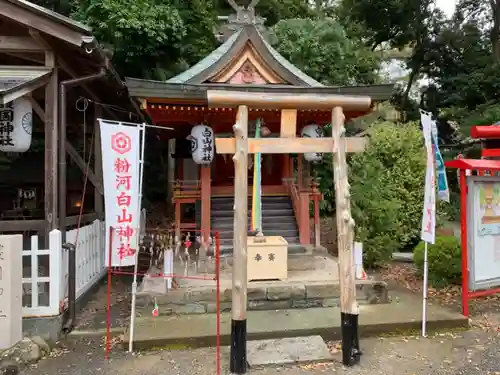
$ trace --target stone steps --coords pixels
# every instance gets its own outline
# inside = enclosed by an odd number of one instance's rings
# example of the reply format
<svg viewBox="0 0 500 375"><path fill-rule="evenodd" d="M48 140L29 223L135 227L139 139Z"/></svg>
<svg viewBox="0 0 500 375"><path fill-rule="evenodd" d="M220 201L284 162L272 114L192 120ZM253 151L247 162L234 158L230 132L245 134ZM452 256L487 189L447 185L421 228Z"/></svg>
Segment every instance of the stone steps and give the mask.
<svg viewBox="0 0 500 375"><path fill-rule="evenodd" d="M252 282L248 284L247 295L248 301L247 310L270 310L299 309L323 307L340 307L340 288L338 283L329 281L291 282ZM156 302L159 308L159 315L216 313L216 301L217 291L215 287L194 287L196 288L174 290L162 295L153 295L149 293L138 292L136 306L137 311L140 316L149 316ZM386 283L372 280L358 280L356 284L358 304L362 305L369 304L382 304L389 303L389 297ZM232 288L222 288L220 292L220 308L223 313L231 310Z"/></svg>
<svg viewBox="0 0 500 375"><path fill-rule="evenodd" d="M282 236L287 240L289 244L296 244L300 243L299 235L296 220L291 201L287 196L262 197L262 228L265 235L274 236ZM212 198L211 207L212 212L211 217L212 229L220 233L221 247L225 253L232 252L233 240L234 216L234 201L233 197ZM250 227L251 221L251 197L249 197L248 204L248 224Z"/></svg>

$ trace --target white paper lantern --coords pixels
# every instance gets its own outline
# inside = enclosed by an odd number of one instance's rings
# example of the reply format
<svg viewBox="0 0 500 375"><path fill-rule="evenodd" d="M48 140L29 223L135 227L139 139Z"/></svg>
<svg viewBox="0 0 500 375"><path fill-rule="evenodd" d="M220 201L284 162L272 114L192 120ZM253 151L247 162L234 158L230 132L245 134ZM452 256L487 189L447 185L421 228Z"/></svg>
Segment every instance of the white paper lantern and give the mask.
<svg viewBox="0 0 500 375"><path fill-rule="evenodd" d="M301 136L304 138L319 138L323 137L323 129L319 126L315 124L311 124L304 127L301 132ZM323 153L305 153L304 158L308 161L312 162L316 162L322 160L323 157Z"/></svg>
<svg viewBox="0 0 500 375"><path fill-rule="evenodd" d="M195 163L200 164L209 164L213 161L214 155L214 133L211 127L204 125L197 125L192 128L191 134L188 138L191 142L192 157Z"/></svg>
<svg viewBox="0 0 500 375"><path fill-rule="evenodd" d="M32 107L30 101L24 98L18 98L12 102L2 105L0 103L0 151L9 152L26 152L30 148L32 139Z"/></svg>

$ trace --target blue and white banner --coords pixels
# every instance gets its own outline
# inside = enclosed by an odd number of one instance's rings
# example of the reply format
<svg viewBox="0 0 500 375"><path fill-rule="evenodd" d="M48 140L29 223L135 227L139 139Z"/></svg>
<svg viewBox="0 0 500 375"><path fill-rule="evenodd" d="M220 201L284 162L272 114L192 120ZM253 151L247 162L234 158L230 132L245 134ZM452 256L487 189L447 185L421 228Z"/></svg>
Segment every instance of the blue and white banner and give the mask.
<svg viewBox="0 0 500 375"><path fill-rule="evenodd" d="M421 121L423 129L423 133L425 142L426 156L426 171L425 182L424 205L422 220L422 224L421 239L428 243L434 244L435 240L436 214L436 183L433 151L432 132L432 119L430 114L421 111Z"/></svg>
<svg viewBox="0 0 500 375"><path fill-rule="evenodd" d="M437 126L435 120L431 120L432 137L437 177L437 182L438 192L437 199L442 201L449 202L450 200L450 195L448 186L445 166L444 161L440 152L438 144L438 131Z"/></svg>

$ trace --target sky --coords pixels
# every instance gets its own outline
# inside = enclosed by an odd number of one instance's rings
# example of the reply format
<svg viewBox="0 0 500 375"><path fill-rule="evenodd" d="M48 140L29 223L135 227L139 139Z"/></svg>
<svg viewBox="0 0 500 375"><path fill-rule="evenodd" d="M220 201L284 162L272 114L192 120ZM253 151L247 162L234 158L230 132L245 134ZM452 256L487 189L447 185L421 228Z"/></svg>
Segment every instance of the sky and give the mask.
<svg viewBox="0 0 500 375"><path fill-rule="evenodd" d="M453 13L455 9L456 1L457 0L436 0L436 3L437 7L444 11L445 14L450 17Z"/></svg>

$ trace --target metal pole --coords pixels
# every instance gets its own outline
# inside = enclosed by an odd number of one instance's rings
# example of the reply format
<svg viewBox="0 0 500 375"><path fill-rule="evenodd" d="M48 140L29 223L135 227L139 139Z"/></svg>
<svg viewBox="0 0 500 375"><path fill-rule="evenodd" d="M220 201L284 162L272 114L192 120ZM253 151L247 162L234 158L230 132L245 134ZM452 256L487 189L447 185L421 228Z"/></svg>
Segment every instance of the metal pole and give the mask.
<svg viewBox="0 0 500 375"><path fill-rule="evenodd" d="M139 245L139 227L136 232L137 244L136 249L133 280L132 287L131 317L130 331L129 336L129 352L133 352L133 345L134 331L136 312L136 305L137 283L138 263ZM145 139L146 132L145 131L145 124L139 125L139 129L141 137L141 144L140 155L138 163L139 181L138 198L139 196L138 205L138 216L141 212L142 202L143 177L144 163Z"/></svg>
<svg viewBox="0 0 500 375"><path fill-rule="evenodd" d="M422 319L422 336L425 337L427 336L426 329L427 305L427 299L428 291L427 293L428 283L428 244L429 243L425 242L424 257L424 269L423 292L423 296Z"/></svg>

